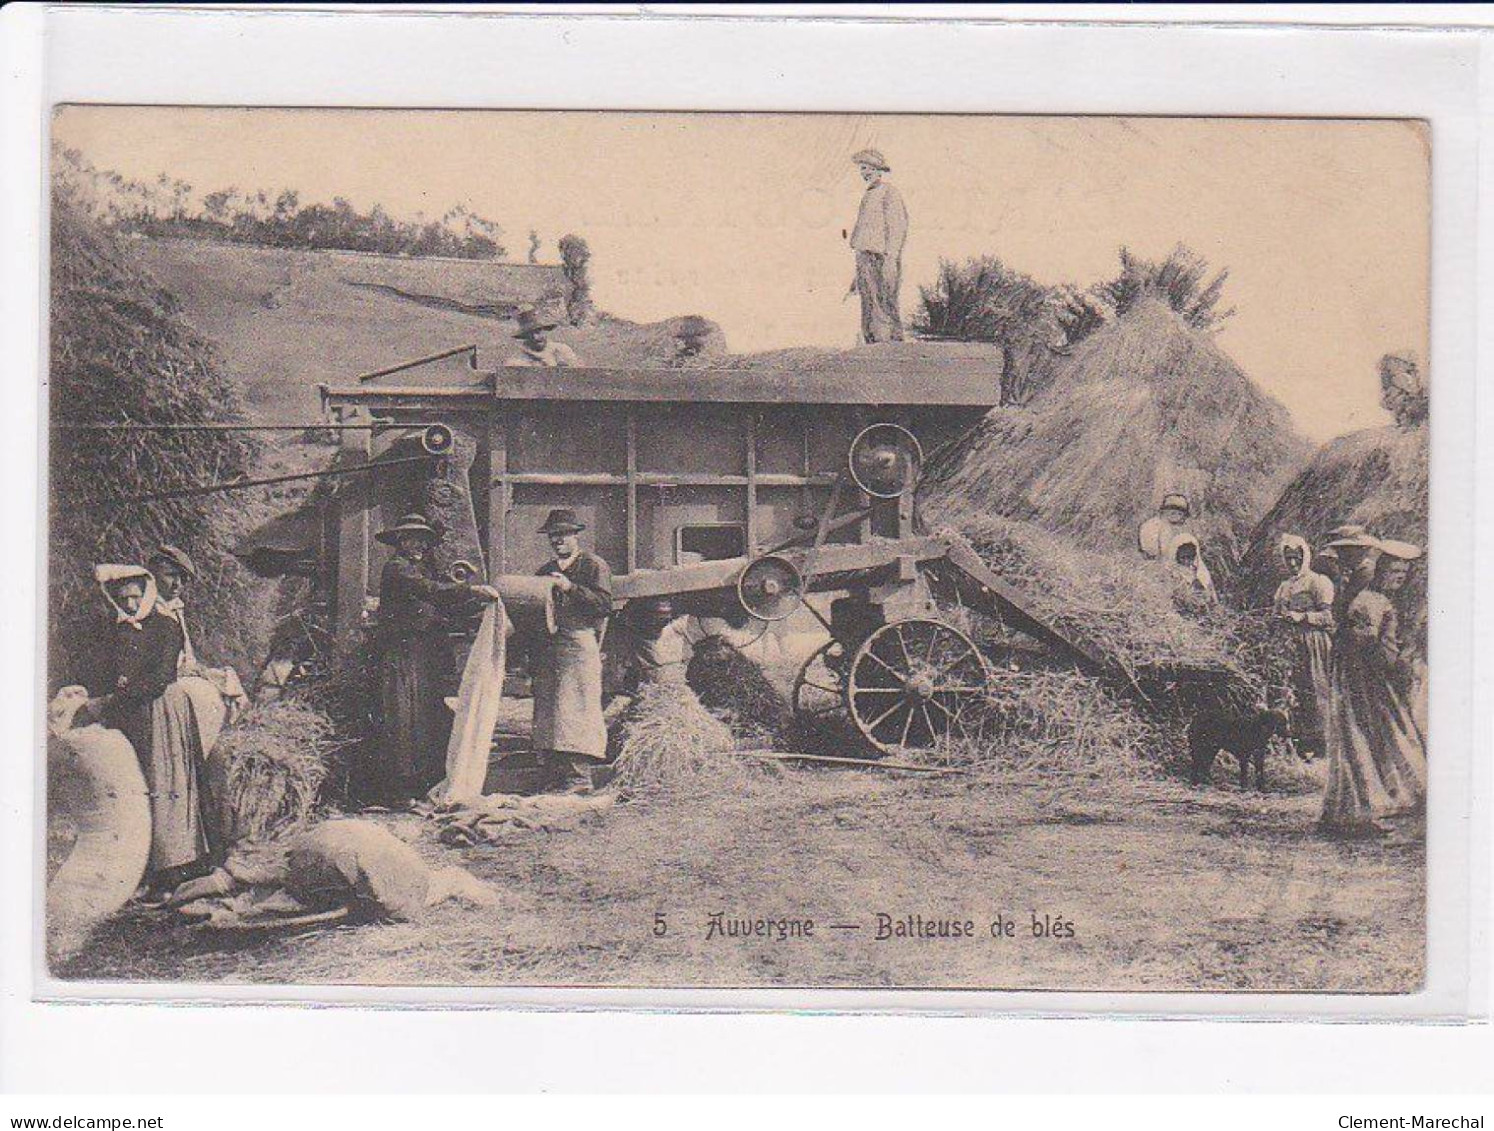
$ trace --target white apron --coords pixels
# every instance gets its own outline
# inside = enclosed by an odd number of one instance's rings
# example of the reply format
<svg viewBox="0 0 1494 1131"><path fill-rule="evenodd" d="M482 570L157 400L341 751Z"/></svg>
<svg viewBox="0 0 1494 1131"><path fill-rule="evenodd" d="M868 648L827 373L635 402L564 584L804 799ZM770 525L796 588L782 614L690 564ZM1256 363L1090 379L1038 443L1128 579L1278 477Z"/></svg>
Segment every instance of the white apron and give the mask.
<svg viewBox="0 0 1494 1131"><path fill-rule="evenodd" d="M605 759L607 735L602 712L602 670L599 640L595 629L561 629L555 632L536 658L536 669L532 680L534 704L533 746L536 751L551 751L582 755L599 760Z"/></svg>

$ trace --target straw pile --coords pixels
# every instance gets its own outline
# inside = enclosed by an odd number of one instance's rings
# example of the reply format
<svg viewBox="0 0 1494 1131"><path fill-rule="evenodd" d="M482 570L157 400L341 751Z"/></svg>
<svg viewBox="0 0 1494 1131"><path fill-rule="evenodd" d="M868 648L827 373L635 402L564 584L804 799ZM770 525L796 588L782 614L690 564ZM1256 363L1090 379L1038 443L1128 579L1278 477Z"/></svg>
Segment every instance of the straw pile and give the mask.
<svg viewBox="0 0 1494 1131"><path fill-rule="evenodd" d="M758 666L729 643L717 637L710 637L695 646L685 674L687 683L707 710L724 720L738 740L748 745L773 749L781 748L792 728L792 713L783 696Z"/></svg>
<svg viewBox="0 0 1494 1131"><path fill-rule="evenodd" d="M1177 728L1142 715L1091 678L1071 671L999 672L964 721L971 733L940 745L932 760L942 764L965 767L995 774L1035 772L1082 774L1098 778L1138 779L1174 770L1180 757Z"/></svg>
<svg viewBox="0 0 1494 1131"><path fill-rule="evenodd" d="M227 776L224 819L232 842L266 840L302 823L313 813L328 775L335 746L331 722L323 713L292 698L252 705L241 718L223 732L214 756L226 760Z"/></svg>
<svg viewBox="0 0 1494 1131"><path fill-rule="evenodd" d="M1360 431L1335 439L1322 448L1306 469L1290 484L1256 528L1246 553L1245 602L1254 607L1268 606L1279 578L1275 548L1282 533L1298 534L1320 549L1331 529L1345 523L1359 523L1379 537L1405 540L1426 546L1428 529L1428 426L1424 422L1405 428L1394 426ZM1424 633L1426 600L1425 568L1414 569L1404 597L1405 608L1417 610L1415 631Z"/></svg>
<svg viewBox="0 0 1494 1131"><path fill-rule="evenodd" d="M1215 577L1229 576L1255 522L1309 453L1282 406L1261 392L1204 330L1193 328L1160 297L1148 295L1078 344L1059 364L1050 384L1025 407L996 409L971 437L933 462L926 472L925 509L955 515L975 513L1026 520L1092 545L1131 552L1139 523L1154 514L1163 494L1181 490L1191 497L1195 514L1192 525Z"/></svg>
<svg viewBox="0 0 1494 1131"><path fill-rule="evenodd" d="M989 567L1022 592L1033 609L1049 624L1087 640L1133 677L1148 671L1186 669L1217 671L1243 667L1238 618L1223 607L1199 617L1181 615L1173 602L1171 581L1163 570L1133 554L1081 549L1030 524L979 515L967 519L960 531L946 536L963 536Z"/></svg>
<svg viewBox="0 0 1494 1131"><path fill-rule="evenodd" d="M101 615L101 600L92 582L92 564L101 561L141 562L163 541L182 547L193 557L200 573L191 595L193 635L200 654L252 672L268 631L268 596L251 587L229 554L241 508L225 504L225 495L131 504L123 501L146 493L248 475L260 450L249 434L225 433L54 431L50 449L49 573L50 683L56 687L74 680L87 661L78 652L93 636ZM242 419L239 389L179 314L177 303L133 261L131 249L81 215L62 191L55 195L52 219L50 411L54 420L81 422L232 422Z"/></svg>
<svg viewBox="0 0 1494 1131"><path fill-rule="evenodd" d="M744 784L749 770L732 753L734 738L728 725L705 709L690 688L674 680L642 683L637 696L616 722L609 744L615 749L615 781L625 790L642 792L689 791L705 785L713 789L730 789Z"/></svg>
<svg viewBox="0 0 1494 1131"><path fill-rule="evenodd" d="M295 689L295 701L307 706L329 722L337 740L329 758L324 792L337 799L354 801L374 798L378 793L377 783L370 779L376 763L371 755L380 731L379 662L375 650L360 636L319 658Z"/></svg>

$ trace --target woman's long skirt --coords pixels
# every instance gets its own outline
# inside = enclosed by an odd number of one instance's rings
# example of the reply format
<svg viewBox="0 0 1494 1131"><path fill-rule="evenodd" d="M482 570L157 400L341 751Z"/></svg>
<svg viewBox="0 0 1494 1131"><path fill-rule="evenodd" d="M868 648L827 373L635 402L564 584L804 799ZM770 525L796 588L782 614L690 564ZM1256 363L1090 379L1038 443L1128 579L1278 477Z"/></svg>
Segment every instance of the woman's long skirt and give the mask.
<svg viewBox="0 0 1494 1131"><path fill-rule="evenodd" d="M1295 634L1293 672L1293 687L1295 702L1292 713L1292 729L1299 748L1320 753L1325 751L1327 722L1330 712L1332 673L1332 638L1328 631L1316 628L1298 628Z"/></svg>
<svg viewBox="0 0 1494 1131"><path fill-rule="evenodd" d="M382 734L374 764L370 766L361 792L371 799L389 802L422 797L443 778L452 717L443 700L449 689L449 653L443 640L413 640L393 642L384 652L381 676Z"/></svg>
<svg viewBox="0 0 1494 1131"><path fill-rule="evenodd" d="M1345 648L1334 654L1328 733L1329 778L1321 822L1326 830L1351 833L1371 830L1377 818L1417 811L1424 802L1427 769L1424 737L1407 693L1376 668L1367 649Z"/></svg>
<svg viewBox="0 0 1494 1131"><path fill-rule="evenodd" d="M532 683L534 704L533 743L534 750L565 753L603 760L606 753L606 729L602 711L602 671L600 647L596 632L591 629L558 629L537 656Z"/></svg>
<svg viewBox="0 0 1494 1131"><path fill-rule="evenodd" d="M151 737L148 750L142 754L142 766L149 791L152 822L151 871L157 873L198 863L208 854L207 801L199 774L203 759L201 734L191 693L180 681L171 684L151 705Z"/></svg>

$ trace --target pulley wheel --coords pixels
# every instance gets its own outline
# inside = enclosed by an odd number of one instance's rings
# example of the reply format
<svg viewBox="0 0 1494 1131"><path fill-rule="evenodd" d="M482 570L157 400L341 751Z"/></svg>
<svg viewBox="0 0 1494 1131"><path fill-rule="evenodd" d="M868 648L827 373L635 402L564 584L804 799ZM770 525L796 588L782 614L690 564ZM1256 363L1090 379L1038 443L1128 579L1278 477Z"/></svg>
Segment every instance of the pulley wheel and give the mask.
<svg viewBox="0 0 1494 1131"><path fill-rule="evenodd" d="M461 584L470 583L479 577L479 571L473 563L464 559L458 559L451 564L448 570L448 576L450 581Z"/></svg>
<svg viewBox="0 0 1494 1131"><path fill-rule="evenodd" d="M436 423L425 427L420 436L420 444L424 451L432 455L443 455L449 452L453 447L454 439L451 429L446 424Z"/></svg>
<svg viewBox="0 0 1494 1131"><path fill-rule="evenodd" d="M923 455L918 439L907 429L893 423L878 423L868 427L858 434L851 446L848 463L851 475L858 487L869 495L882 499L898 498L916 486Z"/></svg>
<svg viewBox="0 0 1494 1131"><path fill-rule="evenodd" d="M803 605L806 587L804 579L798 568L789 559L775 555L767 555L751 561L743 570L737 581L737 591L740 604L749 615L765 621L777 621L787 619Z"/></svg>

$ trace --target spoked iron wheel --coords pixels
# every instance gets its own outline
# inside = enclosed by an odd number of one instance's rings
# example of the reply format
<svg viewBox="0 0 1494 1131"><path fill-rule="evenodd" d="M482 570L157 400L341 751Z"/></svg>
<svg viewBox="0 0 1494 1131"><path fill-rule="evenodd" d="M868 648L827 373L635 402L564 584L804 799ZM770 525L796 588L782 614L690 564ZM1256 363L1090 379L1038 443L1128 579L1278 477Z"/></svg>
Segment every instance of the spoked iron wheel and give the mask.
<svg viewBox="0 0 1494 1131"><path fill-rule="evenodd" d="M850 716L865 741L884 754L930 749L946 737L961 737L976 733L975 706L985 690L988 677L986 662L974 644L963 632L935 620L913 619L891 623L874 631L856 652L846 672L845 697Z"/></svg>
<svg viewBox="0 0 1494 1131"><path fill-rule="evenodd" d="M803 730L810 733L823 732L843 726L846 720L845 671L847 660L847 649L839 640L831 640L816 650L799 670L792 689L792 705L796 721Z"/></svg>

